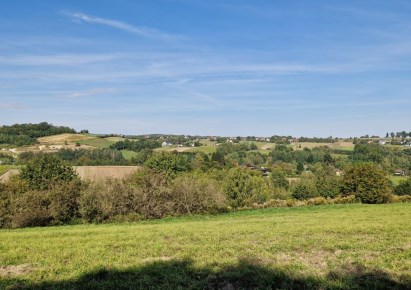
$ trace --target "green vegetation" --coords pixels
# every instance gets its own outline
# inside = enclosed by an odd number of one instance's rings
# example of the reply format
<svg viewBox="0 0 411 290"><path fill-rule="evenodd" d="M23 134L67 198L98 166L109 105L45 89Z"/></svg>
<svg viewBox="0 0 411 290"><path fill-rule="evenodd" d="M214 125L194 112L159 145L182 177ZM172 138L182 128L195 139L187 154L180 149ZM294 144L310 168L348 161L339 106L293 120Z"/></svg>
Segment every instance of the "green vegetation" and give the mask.
<svg viewBox="0 0 411 290"><path fill-rule="evenodd" d="M94 139L90 139L78 141L79 144L91 146L99 148L108 148L112 145L116 143L116 141L109 140L108 138L92 138Z"/></svg>
<svg viewBox="0 0 411 290"><path fill-rule="evenodd" d="M5 268L13 269L17 274L0 278L0 288L25 289L276 289L411 289L411 250L410 246L411 228L411 204L372 205L343 205L246 211L215 216L197 216L136 223L97 225L84 225L16 230L0 230L1 243L0 264Z"/></svg>
<svg viewBox="0 0 411 290"><path fill-rule="evenodd" d="M371 203L371 204L388 202L391 194L392 194L388 180L385 176L384 172L376 165L373 163L357 163L350 166L347 170L343 178L341 190L344 195L354 195L364 203Z"/></svg>
<svg viewBox="0 0 411 290"><path fill-rule="evenodd" d="M37 124L17 124L10 126L0 126L0 144L8 144L16 146L22 146L34 144L37 142L37 138L47 136L55 135L65 133L77 133L74 129L69 128L60 126L61 127L54 126L45 122Z"/></svg>

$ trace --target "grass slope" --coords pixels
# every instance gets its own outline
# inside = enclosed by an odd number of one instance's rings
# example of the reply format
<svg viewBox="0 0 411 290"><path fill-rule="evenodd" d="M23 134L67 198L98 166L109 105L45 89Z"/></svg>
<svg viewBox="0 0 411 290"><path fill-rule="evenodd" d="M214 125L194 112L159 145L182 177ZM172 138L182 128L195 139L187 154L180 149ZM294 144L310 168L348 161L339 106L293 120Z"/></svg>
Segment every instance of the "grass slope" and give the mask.
<svg viewBox="0 0 411 290"><path fill-rule="evenodd" d="M198 216L137 223L97 225L82 225L0 231L0 281L0 289L12 285L17 289L238 289L411 289L411 204L365 205L357 204L247 211L216 216ZM12 274L5 274L7 270Z"/></svg>

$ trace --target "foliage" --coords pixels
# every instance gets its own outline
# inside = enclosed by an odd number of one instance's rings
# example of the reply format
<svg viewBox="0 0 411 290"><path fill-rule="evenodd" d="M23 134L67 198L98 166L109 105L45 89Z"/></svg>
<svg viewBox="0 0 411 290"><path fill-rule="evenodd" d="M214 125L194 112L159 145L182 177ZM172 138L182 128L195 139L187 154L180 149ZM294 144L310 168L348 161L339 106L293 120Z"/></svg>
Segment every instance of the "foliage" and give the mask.
<svg viewBox="0 0 411 290"><path fill-rule="evenodd" d="M405 181L401 182L394 188L394 192L395 194L400 196L407 195L411 195L411 178L409 178Z"/></svg>
<svg viewBox="0 0 411 290"><path fill-rule="evenodd" d="M157 140L145 139L140 139L136 141L132 141L128 140L116 142L115 144L110 145L110 149L120 150L124 150L125 149L138 152L144 149L151 149L160 148L161 146L161 142Z"/></svg>
<svg viewBox="0 0 411 290"><path fill-rule="evenodd" d="M236 168L232 168L228 171L223 183L224 191L226 195L230 201L230 205L234 207L240 207L246 205L250 205L253 203L263 203L268 199L269 195L269 185L268 181L262 176L261 172L244 168L238 167Z"/></svg>
<svg viewBox="0 0 411 290"><path fill-rule="evenodd" d="M289 189L289 181L287 180L285 172L278 169L275 169L271 171L271 175L270 175L274 186L280 188L287 190Z"/></svg>
<svg viewBox="0 0 411 290"><path fill-rule="evenodd" d="M316 183L314 178L310 176L311 177L305 177L300 180L301 181L297 183L292 190L292 196L293 198L301 200L315 197L319 196L319 194L317 190Z"/></svg>
<svg viewBox="0 0 411 290"><path fill-rule="evenodd" d="M30 145L36 143L37 138L41 137L48 136L65 133L76 133L76 130L66 127L60 126L60 127L44 122L37 124L17 124L10 126L0 126L0 144L9 144L13 145L18 146Z"/></svg>
<svg viewBox="0 0 411 290"><path fill-rule="evenodd" d="M188 155L180 154L173 152L168 152L164 151L162 152L157 152L148 158L144 164L148 168L155 170L155 171L164 173L167 177L172 178L176 177L178 173L189 171L191 168L191 161Z"/></svg>
<svg viewBox="0 0 411 290"><path fill-rule="evenodd" d="M76 178L76 174L72 168L65 163L59 158L53 155L49 154L40 154L30 161L21 171L20 178L27 181L31 189L38 190L44 190L49 188L55 184L70 181Z"/></svg>
<svg viewBox="0 0 411 290"><path fill-rule="evenodd" d="M373 163L356 163L349 166L344 174L342 184L341 191L343 195L354 195L364 203L368 203L372 204L388 202L391 194L391 191L388 180L385 176L383 170Z"/></svg>
<svg viewBox="0 0 411 290"><path fill-rule="evenodd" d="M95 221L99 222L109 220L116 220L120 217L159 218L170 216L176 216L186 214L194 214L216 212L224 210L227 206L225 197L218 183L204 175L195 175L189 174L179 176L170 183L164 174L150 170L143 170L124 180L107 180L103 182L89 184L83 192L80 198L80 212L82 217L87 221L91 222Z"/></svg>

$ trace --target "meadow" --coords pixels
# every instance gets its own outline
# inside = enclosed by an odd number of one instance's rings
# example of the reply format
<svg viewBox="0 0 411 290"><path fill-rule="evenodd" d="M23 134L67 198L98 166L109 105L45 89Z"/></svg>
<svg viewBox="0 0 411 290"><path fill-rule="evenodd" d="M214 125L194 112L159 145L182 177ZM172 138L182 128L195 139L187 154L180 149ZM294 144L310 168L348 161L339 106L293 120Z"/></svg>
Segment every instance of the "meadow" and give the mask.
<svg viewBox="0 0 411 290"><path fill-rule="evenodd" d="M241 211L225 214L184 217L134 223L91 225L76 225L41 228L29 228L14 230L0 230L0 288L21 289L411 289L411 203L398 204L369 205L357 204Z"/></svg>

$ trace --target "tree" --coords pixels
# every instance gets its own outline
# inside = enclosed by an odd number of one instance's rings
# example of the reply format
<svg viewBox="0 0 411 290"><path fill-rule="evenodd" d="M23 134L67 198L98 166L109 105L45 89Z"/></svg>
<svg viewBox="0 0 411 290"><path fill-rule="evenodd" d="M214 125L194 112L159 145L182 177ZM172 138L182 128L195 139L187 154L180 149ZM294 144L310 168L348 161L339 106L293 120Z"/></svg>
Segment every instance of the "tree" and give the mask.
<svg viewBox="0 0 411 290"><path fill-rule="evenodd" d="M368 162L369 163L356 163L350 166L346 171L343 177L341 192L344 196L355 195L362 203L375 204L388 202L389 198L392 193L389 184L389 182L384 173L376 164Z"/></svg>
<svg viewBox="0 0 411 290"><path fill-rule="evenodd" d="M296 169L298 174L301 174L304 170L304 164L302 162L298 162L297 165Z"/></svg>
<svg viewBox="0 0 411 290"><path fill-rule="evenodd" d="M273 169L271 173L271 179L275 187L283 188L287 190L288 190L289 187L289 183L284 172L285 171L282 171L277 169Z"/></svg>
<svg viewBox="0 0 411 290"><path fill-rule="evenodd" d="M68 165L61 159L51 154L46 154L42 155L36 156L28 162L26 166L21 171L20 178L27 181L31 189L38 190L43 190L47 189L51 187L55 184L71 181L76 178L76 174L72 167Z"/></svg>

